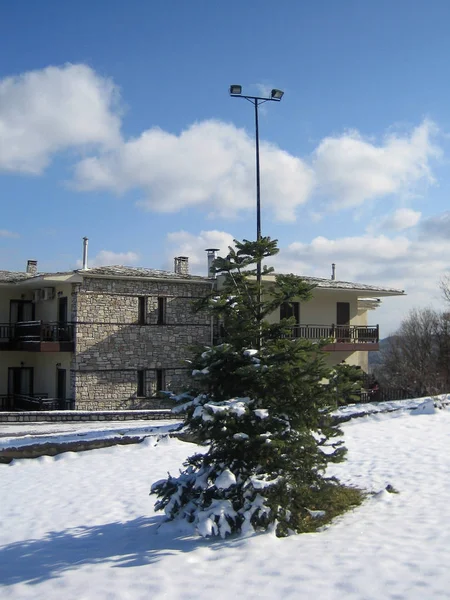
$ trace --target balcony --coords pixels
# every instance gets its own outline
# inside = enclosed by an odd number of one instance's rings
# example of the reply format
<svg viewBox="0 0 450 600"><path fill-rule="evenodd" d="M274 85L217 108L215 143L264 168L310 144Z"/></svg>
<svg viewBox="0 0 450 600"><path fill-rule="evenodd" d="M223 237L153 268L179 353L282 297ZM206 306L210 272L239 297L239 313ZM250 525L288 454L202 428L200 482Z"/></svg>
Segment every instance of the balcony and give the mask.
<svg viewBox="0 0 450 600"><path fill-rule="evenodd" d="M308 324L292 326L290 338L301 338L316 341L327 339L332 340L327 344L322 349L327 352L342 351L355 351L359 350L368 351L379 350L379 326L339 325L323 325Z"/></svg>
<svg viewBox="0 0 450 600"><path fill-rule="evenodd" d="M12 350L42 352L74 352L74 323L66 323L35 321L26 321L12 324L0 324L0 350Z"/></svg>

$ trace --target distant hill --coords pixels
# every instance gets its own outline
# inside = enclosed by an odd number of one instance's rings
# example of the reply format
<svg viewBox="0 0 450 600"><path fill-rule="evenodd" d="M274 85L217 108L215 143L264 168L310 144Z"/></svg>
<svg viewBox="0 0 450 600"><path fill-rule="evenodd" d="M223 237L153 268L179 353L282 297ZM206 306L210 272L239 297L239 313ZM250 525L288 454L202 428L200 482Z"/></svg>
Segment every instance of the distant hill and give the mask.
<svg viewBox="0 0 450 600"><path fill-rule="evenodd" d="M389 336L379 341L379 348L380 348L378 352L369 352L368 363L369 361L369 372L372 372L374 368L381 364L383 351L389 344L390 342L395 336Z"/></svg>

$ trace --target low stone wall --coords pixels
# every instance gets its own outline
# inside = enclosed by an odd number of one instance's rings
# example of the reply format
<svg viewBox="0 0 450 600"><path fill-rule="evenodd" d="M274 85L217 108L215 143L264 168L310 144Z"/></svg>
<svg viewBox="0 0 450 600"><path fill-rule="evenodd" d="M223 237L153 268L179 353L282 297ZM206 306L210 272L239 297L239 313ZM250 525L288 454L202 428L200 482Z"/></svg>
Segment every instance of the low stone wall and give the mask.
<svg viewBox="0 0 450 600"><path fill-rule="evenodd" d="M155 409L153 410L131 410L109 411L71 411L67 410L63 411L38 411L16 412L0 412L0 423L45 422L77 422L100 421L116 421L139 420L156 420L169 419L180 420L180 416L174 414L168 409Z"/></svg>
<svg viewBox="0 0 450 600"><path fill-rule="evenodd" d="M15 459L30 459L37 458L41 456L55 456L65 452L80 452L109 447L116 445L123 445L141 443L146 436L122 436L101 440L75 441L64 443L48 443L6 448L0 450L0 464L8 464Z"/></svg>

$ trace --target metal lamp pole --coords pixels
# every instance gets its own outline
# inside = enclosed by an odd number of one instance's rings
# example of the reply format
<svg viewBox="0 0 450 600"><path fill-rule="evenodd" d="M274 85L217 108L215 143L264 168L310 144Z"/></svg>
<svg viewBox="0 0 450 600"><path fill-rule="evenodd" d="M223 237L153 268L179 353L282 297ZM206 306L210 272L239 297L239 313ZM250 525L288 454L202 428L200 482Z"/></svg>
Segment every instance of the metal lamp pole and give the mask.
<svg viewBox="0 0 450 600"><path fill-rule="evenodd" d="M229 92L232 97L242 98L254 105L255 119L255 139L256 161L256 207L257 241L259 242L261 238L261 213L260 190L260 165L259 142L259 120L258 109L261 104L270 101L280 102L285 92L277 89L272 89L270 97L261 97L242 95L242 85L230 85ZM257 281L259 306L261 298L261 282L262 270L261 259L257 264Z"/></svg>

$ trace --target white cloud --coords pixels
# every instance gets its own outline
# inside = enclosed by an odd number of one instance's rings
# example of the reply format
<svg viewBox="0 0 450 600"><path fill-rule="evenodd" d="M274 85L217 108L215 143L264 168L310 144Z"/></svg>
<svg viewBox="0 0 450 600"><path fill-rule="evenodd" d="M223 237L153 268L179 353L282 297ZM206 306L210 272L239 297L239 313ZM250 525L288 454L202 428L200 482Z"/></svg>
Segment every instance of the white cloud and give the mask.
<svg viewBox="0 0 450 600"><path fill-rule="evenodd" d="M91 154L75 166L75 183L79 190L105 190L120 194L134 189L144 198L138 203L143 209L161 212L175 212L187 207L199 207L217 217L234 217L255 209L255 161L253 129L250 133L217 119L193 123L177 135L155 127L127 140L120 136L121 121L117 106L119 95L115 84L84 64L59 66L53 66L0 80L0 170L37 174L43 171L55 153L72 149ZM390 133L378 144L356 131L324 138L310 156L301 158L261 140L261 195L263 209L268 209L278 221L294 222L298 208L314 198L314 212L308 211L318 219L324 210L351 209L387 196L414 193L434 181L431 169L432 159L438 157L440 151L434 141L438 129L431 121L425 120L409 132L401 134ZM396 217L397 226L406 226L414 217L413 212ZM268 92L264 85L257 84L257 89Z"/></svg>
<svg viewBox="0 0 450 600"><path fill-rule="evenodd" d="M229 217L246 210L254 210L255 200L255 158L254 141L245 131L227 123L211 120L191 125L178 136L156 128L148 130L108 153L81 161L77 166L75 176L79 189L87 190L104 189L121 193L137 187L145 192L145 199L139 203L144 209L162 212L174 212L186 207L202 205L208 212ZM262 142L260 148L262 197L265 206L271 208L277 220L294 221L296 207L306 202L314 186L312 170L301 160L273 145Z"/></svg>
<svg viewBox="0 0 450 600"><path fill-rule="evenodd" d="M167 235L167 240L170 247L168 254L168 269L173 270L173 258L176 256L189 256L189 269L191 274L203 275L207 275L207 255L204 249L211 248L219 249L218 255L225 256L228 252L228 247L233 245L233 237L230 233L214 230L209 231L201 231L199 235L195 235L184 231L172 232Z"/></svg>
<svg viewBox="0 0 450 600"><path fill-rule="evenodd" d="M49 164L52 154L65 149L95 144L108 147L119 142L120 120L115 111L115 102L117 98L117 88L111 81L98 75L89 66L68 64L61 67L49 67L0 80L0 170L39 174Z"/></svg>
<svg viewBox="0 0 450 600"><path fill-rule="evenodd" d="M254 140L243 130L225 122L210 120L191 125L178 136L156 128L148 130L107 153L85 159L76 166L75 177L78 188L84 190L102 189L122 193L132 189L143 190L145 197L139 204L143 209L164 212L174 212L190 206L203 206L208 212L220 217L230 217L254 208L255 187L254 162ZM356 131L337 137L328 137L321 141L309 160L304 160L265 142L261 142L261 179L263 208L269 207L278 221L295 221L297 208L315 196L320 196L319 209L349 209L389 195L410 193L422 184L433 183L430 160L439 155L439 150L431 141L438 128L431 122L426 120L407 135L387 135L380 147L365 139ZM416 217L417 213L401 209L393 221L392 226L407 227ZM316 208L313 214L320 216Z"/></svg>
<svg viewBox="0 0 450 600"><path fill-rule="evenodd" d="M20 235L16 233L8 230L2 229L0 231L0 237L7 238L18 238L19 236Z"/></svg>
<svg viewBox="0 0 450 600"><path fill-rule="evenodd" d="M430 166L430 160L438 156L440 152L432 140L437 131L437 125L427 119L405 136L392 134L385 136L382 145L376 145L356 131L351 131L339 137L325 137L314 152L313 165L321 194L325 197L325 205L334 210L359 206L367 201L393 194L408 193L420 182L429 184L434 182Z"/></svg>
<svg viewBox="0 0 450 600"><path fill-rule="evenodd" d="M377 231L403 231L416 226L420 221L422 213L408 208L400 208L382 218L374 219L370 225L366 228L368 233L373 233Z"/></svg>
<svg viewBox="0 0 450 600"><path fill-rule="evenodd" d="M102 250L94 257L88 259L88 267L111 266L115 265L128 266L136 265L140 261L140 256L134 252L131 251L127 252L115 252L106 250ZM78 269L82 266L82 261L78 259L77 264Z"/></svg>

